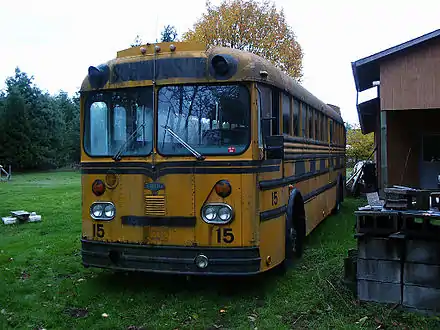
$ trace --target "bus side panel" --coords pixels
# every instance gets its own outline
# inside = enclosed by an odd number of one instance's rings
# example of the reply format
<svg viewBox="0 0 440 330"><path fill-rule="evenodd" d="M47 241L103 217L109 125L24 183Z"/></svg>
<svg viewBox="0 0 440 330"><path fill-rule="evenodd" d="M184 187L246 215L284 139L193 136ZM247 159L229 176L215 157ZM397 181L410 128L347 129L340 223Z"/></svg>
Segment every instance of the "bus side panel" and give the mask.
<svg viewBox="0 0 440 330"><path fill-rule="evenodd" d="M285 227L285 215L277 218L261 222L260 227L260 242L261 270L266 270L275 266L283 261L285 257L285 241L284 237ZM267 261L269 257L272 263L268 265Z"/></svg>
<svg viewBox="0 0 440 330"><path fill-rule="evenodd" d="M257 174L242 174L241 177L242 195L241 224L242 240L243 246L258 246L260 239L260 234L259 229L260 225L259 216L256 211L257 209L257 202L258 194L256 182Z"/></svg>
<svg viewBox="0 0 440 330"><path fill-rule="evenodd" d="M287 187L280 187L272 189L259 191L259 204L257 209L260 222L260 242L261 268L263 270L273 267L283 261L285 256L285 223L286 215L285 210L288 201L288 197L286 191ZM278 179L282 177L283 173L283 166L281 162L279 171L258 174L258 181ZM266 262L269 256L272 264L268 265Z"/></svg>

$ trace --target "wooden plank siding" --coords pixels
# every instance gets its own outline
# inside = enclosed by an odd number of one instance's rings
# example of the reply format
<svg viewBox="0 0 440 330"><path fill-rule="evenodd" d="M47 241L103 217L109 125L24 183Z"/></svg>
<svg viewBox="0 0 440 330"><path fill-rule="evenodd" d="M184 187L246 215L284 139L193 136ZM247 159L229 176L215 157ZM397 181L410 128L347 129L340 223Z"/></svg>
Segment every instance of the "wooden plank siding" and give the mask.
<svg viewBox="0 0 440 330"><path fill-rule="evenodd" d="M380 66L380 88L381 110L394 110L427 109L440 108L440 40L435 39L430 42L383 61Z"/></svg>

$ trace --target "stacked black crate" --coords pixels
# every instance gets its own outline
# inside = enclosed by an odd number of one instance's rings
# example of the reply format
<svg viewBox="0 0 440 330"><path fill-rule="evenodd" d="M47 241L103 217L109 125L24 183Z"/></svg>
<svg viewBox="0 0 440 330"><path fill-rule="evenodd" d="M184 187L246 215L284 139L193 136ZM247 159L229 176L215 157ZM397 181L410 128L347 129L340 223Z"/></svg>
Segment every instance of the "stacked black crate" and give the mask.
<svg viewBox="0 0 440 330"><path fill-rule="evenodd" d="M397 211L388 210L386 211L359 211L355 212L356 220L356 233L358 249L357 264L357 294L360 301L371 301L383 303L396 303L400 304L402 301L402 286L404 251L404 242L399 235L396 235L401 226L401 219Z"/></svg>
<svg viewBox="0 0 440 330"><path fill-rule="evenodd" d="M403 294L402 305L410 309L431 313L440 312L440 233L439 218L438 214L432 213L412 211L414 212L406 212L402 214L403 224L403 228L406 238L406 257L404 262L403 275Z"/></svg>

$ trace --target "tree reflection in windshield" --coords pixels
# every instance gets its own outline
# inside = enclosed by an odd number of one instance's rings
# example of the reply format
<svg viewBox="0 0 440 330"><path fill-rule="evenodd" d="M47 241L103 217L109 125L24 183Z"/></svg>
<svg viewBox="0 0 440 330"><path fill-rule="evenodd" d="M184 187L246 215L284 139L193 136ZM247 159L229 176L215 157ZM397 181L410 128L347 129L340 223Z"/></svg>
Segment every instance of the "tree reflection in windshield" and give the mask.
<svg viewBox="0 0 440 330"><path fill-rule="evenodd" d="M202 154L237 154L246 150L250 140L250 133L249 124L250 108L249 91L245 86L239 85L181 85L162 87L159 91L158 100L158 150L161 154L170 155L186 155L190 152L171 135L167 134L163 126L169 127L182 139Z"/></svg>

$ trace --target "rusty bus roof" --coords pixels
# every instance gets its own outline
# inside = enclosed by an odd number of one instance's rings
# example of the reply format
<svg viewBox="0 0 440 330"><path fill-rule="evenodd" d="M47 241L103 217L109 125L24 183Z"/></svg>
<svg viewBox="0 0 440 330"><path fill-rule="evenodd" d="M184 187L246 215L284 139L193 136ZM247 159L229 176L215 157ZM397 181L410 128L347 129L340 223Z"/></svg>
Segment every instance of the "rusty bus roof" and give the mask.
<svg viewBox="0 0 440 330"><path fill-rule="evenodd" d="M108 71L108 80L101 89L109 89L153 85L153 77L157 86L162 85L184 83L244 82L260 82L275 86L284 91L289 93L298 99L319 110L328 116L342 123L342 117L337 107L324 103L307 90L296 81L276 67L269 61L253 53L226 47L215 47L207 48L204 44L196 43L177 42L173 43L166 42L155 44L148 44L130 48L117 52L117 57L104 64ZM234 74L226 78L219 78L212 74L209 68L212 58L217 55L225 56L232 59L236 67ZM87 75L81 86L81 92L96 90L92 88Z"/></svg>

